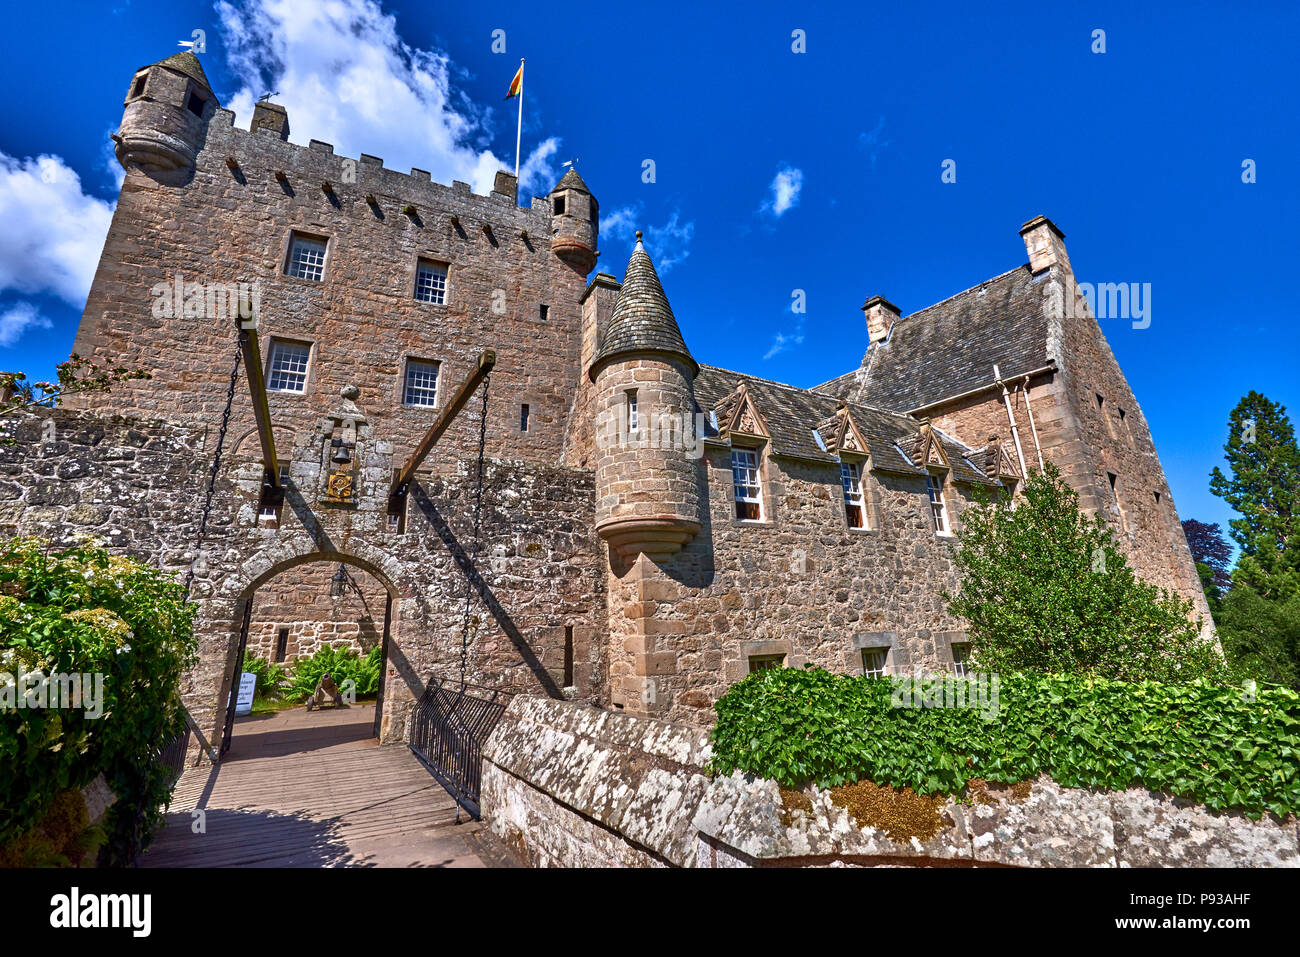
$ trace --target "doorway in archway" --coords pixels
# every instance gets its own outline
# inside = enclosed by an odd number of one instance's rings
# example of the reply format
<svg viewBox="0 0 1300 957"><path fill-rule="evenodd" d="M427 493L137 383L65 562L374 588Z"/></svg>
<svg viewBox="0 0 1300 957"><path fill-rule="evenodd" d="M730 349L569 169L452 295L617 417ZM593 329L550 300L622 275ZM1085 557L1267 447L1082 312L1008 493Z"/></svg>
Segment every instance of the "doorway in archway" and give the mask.
<svg viewBox="0 0 1300 957"><path fill-rule="evenodd" d="M382 719L385 676L394 626L394 587L368 564L348 555L330 555L287 562L265 573L248 587L240 603L238 638L228 662L228 686L234 691L227 703L221 743L222 760L333 748L378 737ZM239 701L240 676L254 674L257 687L251 703Z"/></svg>

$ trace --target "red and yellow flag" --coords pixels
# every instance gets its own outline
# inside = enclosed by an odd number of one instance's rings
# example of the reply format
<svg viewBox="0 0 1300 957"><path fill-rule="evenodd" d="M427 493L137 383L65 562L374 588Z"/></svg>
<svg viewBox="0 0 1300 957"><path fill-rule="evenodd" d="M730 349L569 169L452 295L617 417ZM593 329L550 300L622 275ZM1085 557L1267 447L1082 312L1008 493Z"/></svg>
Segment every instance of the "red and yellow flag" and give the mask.
<svg viewBox="0 0 1300 957"><path fill-rule="evenodd" d="M503 99L508 100L517 96L521 93L523 74L523 64L521 63L520 67L511 82L507 96Z"/></svg>

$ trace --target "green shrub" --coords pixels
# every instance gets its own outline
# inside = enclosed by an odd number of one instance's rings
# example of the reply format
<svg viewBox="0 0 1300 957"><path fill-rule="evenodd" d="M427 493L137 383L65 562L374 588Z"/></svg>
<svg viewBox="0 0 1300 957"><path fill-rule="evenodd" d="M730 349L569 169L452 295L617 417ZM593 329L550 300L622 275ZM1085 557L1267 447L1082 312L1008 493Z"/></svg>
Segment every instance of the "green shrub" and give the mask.
<svg viewBox="0 0 1300 957"><path fill-rule="evenodd" d="M1056 674L1086 674L1121 680L1187 681L1198 678L1224 678L1223 661L1214 644L1201 640L1199 623L1191 619L1192 602L1135 577L1111 530L1099 516L1086 517L1079 511L1078 496L1051 463L1029 478L1014 510L1001 503L979 503L965 510L955 562L961 574L959 592L949 603L949 612L967 621L972 663L982 671L1008 673L1020 671Z"/></svg>
<svg viewBox="0 0 1300 957"><path fill-rule="evenodd" d="M291 686L291 677L287 668L282 664L255 656L246 656L242 672L256 674L255 698L266 700L279 699Z"/></svg>
<svg viewBox="0 0 1300 957"><path fill-rule="evenodd" d="M349 678L355 682L355 693L358 698L378 693L382 650L377 644L364 658L355 650L342 645L335 647L326 643L310 658L299 658L294 662L292 680L287 695L290 699L305 700L313 694L322 675L329 673L340 689Z"/></svg>
<svg viewBox="0 0 1300 957"><path fill-rule="evenodd" d="M1240 689L1199 680L1186 683L1125 682L1082 676L1020 674L1000 676L996 718L987 721L978 708L894 708L895 688L930 692L950 679L899 679L845 676L819 670L780 669L758 672L733 686L716 704L712 769L724 775L740 769L797 789L810 782L827 788L863 780L922 793L960 793L972 777L1008 785L1047 774L1061 786L1117 790L1136 785L1194 800L1216 811L1235 807L1256 816L1268 811L1281 815L1300 811L1300 695L1284 687L1262 688L1249 696Z"/></svg>
<svg viewBox="0 0 1300 957"><path fill-rule="evenodd" d="M172 786L171 773L154 759L156 751L185 727L179 693L180 677L197 652L193 632L193 606L186 602L182 586L156 569L89 544L58 550L40 539L22 538L0 544L0 673L0 688L15 696L17 668L52 674L102 675L102 716L92 718L86 708L0 707L0 841L12 840L44 819L59 794L85 785L102 772L118 798L103 822L108 839L100 860L109 864L126 864L144 846L159 823Z"/></svg>

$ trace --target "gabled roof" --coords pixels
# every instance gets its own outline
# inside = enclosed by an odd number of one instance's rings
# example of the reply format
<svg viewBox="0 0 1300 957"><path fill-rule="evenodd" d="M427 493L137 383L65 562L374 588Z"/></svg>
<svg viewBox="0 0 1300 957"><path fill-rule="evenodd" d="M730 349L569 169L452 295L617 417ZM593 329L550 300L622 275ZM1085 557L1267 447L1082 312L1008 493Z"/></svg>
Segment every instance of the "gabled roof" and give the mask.
<svg viewBox="0 0 1300 957"><path fill-rule="evenodd" d="M588 372L593 380L601 367L619 356L648 353L673 356L682 359L694 370L698 366L686 346L651 259L644 249L638 231L636 245L630 259L620 293L600 346Z"/></svg>
<svg viewBox="0 0 1300 957"><path fill-rule="evenodd" d="M211 86L196 55L189 51L182 51L166 58L152 65L167 68L183 74L200 84L211 93Z"/></svg>
<svg viewBox="0 0 1300 957"><path fill-rule="evenodd" d="M813 388L816 392L893 409L915 410L993 383L993 365L997 364L1003 379L1011 379L1048 366L1048 320L1045 314L1043 285L1050 273L1033 276L1026 264L895 322L887 339L870 345L861 367Z"/></svg>
<svg viewBox="0 0 1300 957"><path fill-rule="evenodd" d="M760 414L769 433L772 451L776 454L832 464L840 461L833 443L837 442L840 402L834 398L791 386L703 364L695 380L694 387L697 404L701 412L717 411L718 425L722 427L726 415L732 413L741 386ZM850 402L848 409L870 452L873 468L919 475L923 470L909 464L894 446L916 436L920 423L912 417ZM814 429L820 430L827 449L820 449L813 434Z"/></svg>

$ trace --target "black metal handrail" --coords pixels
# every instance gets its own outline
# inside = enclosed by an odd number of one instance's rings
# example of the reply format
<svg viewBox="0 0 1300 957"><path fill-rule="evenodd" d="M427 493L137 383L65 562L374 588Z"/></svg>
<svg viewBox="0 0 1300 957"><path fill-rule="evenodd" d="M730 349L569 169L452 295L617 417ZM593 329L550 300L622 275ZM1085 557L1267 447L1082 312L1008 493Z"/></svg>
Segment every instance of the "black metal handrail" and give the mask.
<svg viewBox="0 0 1300 957"><path fill-rule="evenodd" d="M479 689L486 697L480 697L467 693L470 687L433 678L413 710L409 746L412 752L456 801L459 809L463 808L476 820L480 815L482 746L504 712L513 693L501 690Z"/></svg>
<svg viewBox="0 0 1300 957"><path fill-rule="evenodd" d="M182 731L175 736L159 750L156 761L171 770L173 783L179 778L184 769L191 737L191 729L188 719Z"/></svg>

